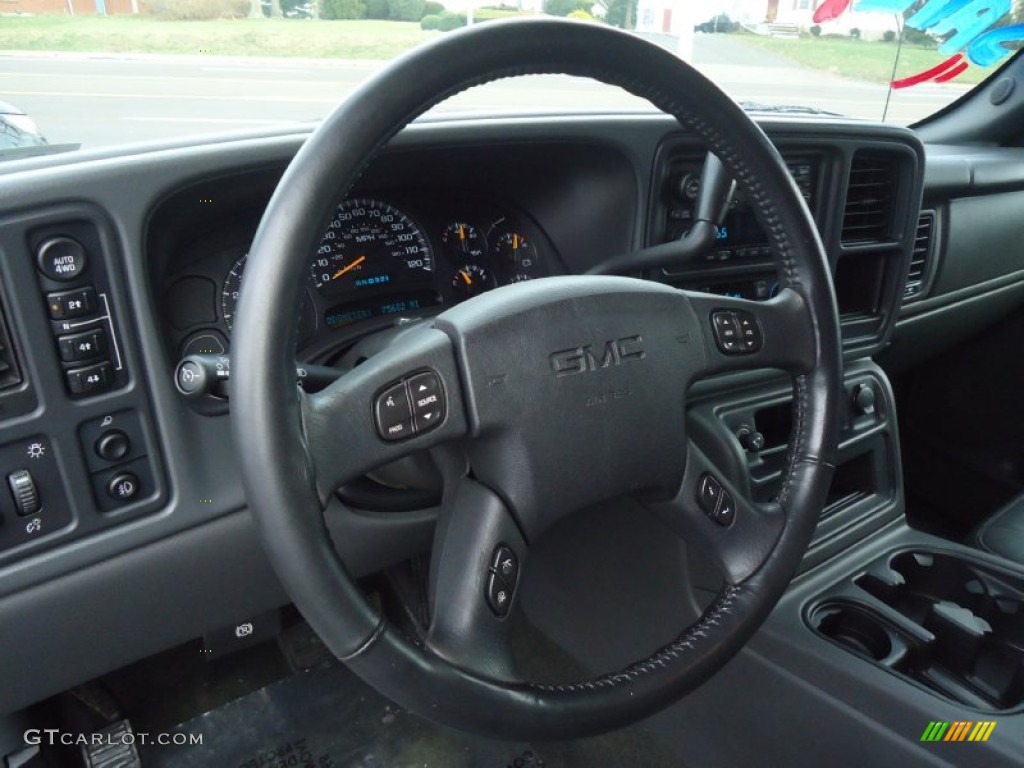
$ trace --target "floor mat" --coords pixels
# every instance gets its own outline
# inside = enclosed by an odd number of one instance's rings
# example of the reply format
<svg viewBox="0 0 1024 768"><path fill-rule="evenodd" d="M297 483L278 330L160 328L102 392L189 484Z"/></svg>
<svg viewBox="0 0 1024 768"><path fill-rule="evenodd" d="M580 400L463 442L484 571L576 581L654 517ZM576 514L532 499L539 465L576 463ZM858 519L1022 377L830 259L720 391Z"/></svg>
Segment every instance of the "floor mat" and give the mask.
<svg viewBox="0 0 1024 768"><path fill-rule="evenodd" d="M639 726L597 738L539 745L491 740L441 727L403 710L375 692L338 663L296 674L184 723L172 730L176 741L201 739L201 743L142 747L143 764L148 768L434 768L593 768L597 766L644 766L648 768L679 768L680 763Z"/></svg>

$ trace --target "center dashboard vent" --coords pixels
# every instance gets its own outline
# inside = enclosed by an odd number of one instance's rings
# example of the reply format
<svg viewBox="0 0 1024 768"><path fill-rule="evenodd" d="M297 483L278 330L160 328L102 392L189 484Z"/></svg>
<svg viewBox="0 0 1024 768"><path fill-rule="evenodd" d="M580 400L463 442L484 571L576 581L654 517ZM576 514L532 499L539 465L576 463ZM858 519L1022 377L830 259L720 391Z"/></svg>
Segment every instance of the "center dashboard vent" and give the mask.
<svg viewBox="0 0 1024 768"><path fill-rule="evenodd" d="M882 242L889 239L897 184L897 159L885 153L858 151L854 156L851 166L845 206L841 238L844 245L862 245Z"/></svg>
<svg viewBox="0 0 1024 768"><path fill-rule="evenodd" d="M934 249L935 211L922 211L918 221L910 264L904 294L904 299L913 299L922 293Z"/></svg>

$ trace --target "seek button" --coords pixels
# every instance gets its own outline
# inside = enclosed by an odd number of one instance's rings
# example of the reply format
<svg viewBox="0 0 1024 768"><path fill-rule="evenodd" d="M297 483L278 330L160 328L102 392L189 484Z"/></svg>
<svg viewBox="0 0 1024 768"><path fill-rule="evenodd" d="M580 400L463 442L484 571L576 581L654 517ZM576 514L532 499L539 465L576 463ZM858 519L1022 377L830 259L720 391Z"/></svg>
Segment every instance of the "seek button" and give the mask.
<svg viewBox="0 0 1024 768"><path fill-rule="evenodd" d="M416 431L420 433L434 428L444 420L445 414L445 400L439 377L431 372L424 372L411 377L408 382Z"/></svg>

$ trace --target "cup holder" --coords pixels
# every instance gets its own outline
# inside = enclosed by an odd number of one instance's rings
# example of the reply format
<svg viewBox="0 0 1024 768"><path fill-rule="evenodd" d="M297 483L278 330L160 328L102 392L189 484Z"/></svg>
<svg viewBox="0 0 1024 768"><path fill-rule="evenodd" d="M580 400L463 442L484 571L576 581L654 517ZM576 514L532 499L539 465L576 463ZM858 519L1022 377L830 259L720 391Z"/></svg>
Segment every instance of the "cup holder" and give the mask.
<svg viewBox="0 0 1024 768"><path fill-rule="evenodd" d="M816 632L859 656L913 680L955 702L981 708L999 710L1016 707L1024 703L1024 573L1006 570L963 553L906 551L875 561L863 572L838 585L808 612L807 621Z"/></svg>
<svg viewBox="0 0 1024 768"><path fill-rule="evenodd" d="M821 605L812 612L810 625L823 636L865 658L879 662L886 660L893 652L893 643L889 632L882 624L880 619L865 609L850 603L831 602Z"/></svg>

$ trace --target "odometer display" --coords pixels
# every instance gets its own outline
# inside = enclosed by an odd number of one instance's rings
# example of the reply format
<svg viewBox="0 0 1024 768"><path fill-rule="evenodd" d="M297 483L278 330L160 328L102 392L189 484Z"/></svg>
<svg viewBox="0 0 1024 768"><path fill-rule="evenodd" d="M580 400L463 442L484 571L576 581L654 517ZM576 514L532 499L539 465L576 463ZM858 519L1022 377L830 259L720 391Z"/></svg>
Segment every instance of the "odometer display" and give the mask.
<svg viewBox="0 0 1024 768"><path fill-rule="evenodd" d="M312 281L321 294L331 295L358 290L403 286L430 279L434 266L430 246L422 231L404 214L386 203L369 199L350 199L341 204L323 237L312 265Z"/></svg>

